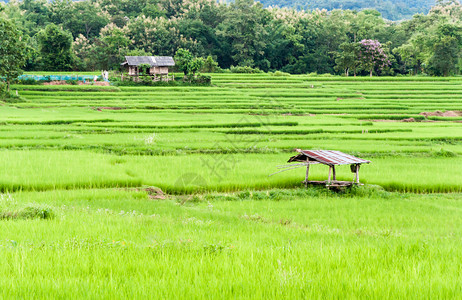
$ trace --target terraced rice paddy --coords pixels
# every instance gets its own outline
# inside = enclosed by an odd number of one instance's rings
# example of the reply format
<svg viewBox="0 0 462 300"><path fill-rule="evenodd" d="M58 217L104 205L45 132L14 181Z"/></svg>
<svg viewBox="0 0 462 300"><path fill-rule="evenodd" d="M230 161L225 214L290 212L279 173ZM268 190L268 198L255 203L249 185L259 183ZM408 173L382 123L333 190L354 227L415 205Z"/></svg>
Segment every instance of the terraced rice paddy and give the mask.
<svg viewBox="0 0 462 300"><path fill-rule="evenodd" d="M25 175L42 164L41 160L49 158L49 150L54 150L55 168L68 164L66 169L81 168L81 160L76 164L66 157L71 156L102 162L103 166L94 170L95 174L106 174L105 165L121 156L121 162L111 166L114 170L110 175L124 177L127 185L142 184L159 186L175 193L184 193L184 185L175 187L175 182L185 174L196 173L205 179L203 190L230 191L248 188L294 187L298 185L303 169L268 178L276 166L284 163L295 148L314 149L334 149L362 156L374 160L373 164L364 168L363 182L380 185L389 190L447 192L461 191L459 180L462 170L452 167L460 163L462 128L462 117L422 116L421 112L448 111L462 111L462 78L421 78L417 79L385 78L349 79L338 77L328 77L249 75L214 74L214 87L93 87L83 89L79 86L16 86L26 101L2 107L0 147L11 151L0 154L14 157L13 150L38 165L8 167L21 169ZM20 175L15 182L9 174L0 186L1 190L22 189L46 189L48 176L38 173L34 184L26 185ZM120 186L119 180L95 179L93 185L104 187ZM326 177L324 168L316 168L314 177ZM75 180L64 175L65 186L73 185ZM145 165L162 172L151 173L145 169ZM399 121L413 117L417 122L407 123ZM60 170L51 169L47 171L60 177ZM192 191L197 185L192 184L187 190Z"/></svg>
<svg viewBox="0 0 462 300"><path fill-rule="evenodd" d="M0 295L4 297L27 297L30 285L36 297L61 297L116 298L120 297L187 298L308 298L343 297L368 298L401 297L424 298L452 298L462 295L461 267L462 117L462 78L370 78L213 74L213 87L131 87L15 86L25 101L0 106L0 238L0 255L3 261ZM317 189L302 189L304 170L298 169L271 176L292 155L295 148L340 150L373 161L360 170L360 180L368 185L341 196ZM310 178L324 180L327 176L327 167L313 166ZM353 180L353 175L347 167L338 169L338 179ZM456 113L425 116L420 113L436 111ZM411 117L416 122L401 122Z"/></svg>

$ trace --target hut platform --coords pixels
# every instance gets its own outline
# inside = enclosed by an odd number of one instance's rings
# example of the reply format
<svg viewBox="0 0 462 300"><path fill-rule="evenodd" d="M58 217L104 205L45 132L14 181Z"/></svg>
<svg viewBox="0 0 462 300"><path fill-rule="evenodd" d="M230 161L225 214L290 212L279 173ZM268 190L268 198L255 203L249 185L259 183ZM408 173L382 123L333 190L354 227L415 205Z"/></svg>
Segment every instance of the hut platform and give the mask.
<svg viewBox="0 0 462 300"><path fill-rule="evenodd" d="M360 186L364 184L359 184L354 182L348 181L330 181L330 184L327 180L325 181L303 181L302 183L306 185L307 186L311 185L314 186L324 186L328 188L329 189L338 189L349 188L355 186Z"/></svg>

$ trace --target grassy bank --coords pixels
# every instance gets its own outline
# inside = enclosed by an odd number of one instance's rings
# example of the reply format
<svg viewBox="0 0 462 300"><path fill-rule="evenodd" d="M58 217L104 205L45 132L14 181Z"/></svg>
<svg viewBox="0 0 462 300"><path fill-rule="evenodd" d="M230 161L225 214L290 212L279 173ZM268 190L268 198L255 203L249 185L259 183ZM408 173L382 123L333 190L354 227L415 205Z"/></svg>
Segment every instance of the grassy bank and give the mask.
<svg viewBox="0 0 462 300"><path fill-rule="evenodd" d="M19 205L26 205L32 200L52 209L56 216L50 220L27 220L1 221L0 244L1 265L0 296L5 297L65 297L70 294L80 298L115 298L138 297L171 298L307 298L330 297L375 298L393 297L420 298L454 298L462 292L459 262L462 258L460 239L460 195L403 195L372 192L368 197L327 195L314 190L290 194L282 190L233 195L213 195L180 205L181 199L151 201L144 192L111 190L71 191L56 191L41 193L15 193L10 196Z"/></svg>

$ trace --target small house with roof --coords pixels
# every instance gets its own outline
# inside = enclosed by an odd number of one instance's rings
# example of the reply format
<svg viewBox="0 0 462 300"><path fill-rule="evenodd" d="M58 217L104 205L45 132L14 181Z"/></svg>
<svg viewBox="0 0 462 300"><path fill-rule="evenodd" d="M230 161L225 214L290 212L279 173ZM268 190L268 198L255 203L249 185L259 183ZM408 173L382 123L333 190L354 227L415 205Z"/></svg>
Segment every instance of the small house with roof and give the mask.
<svg viewBox="0 0 462 300"><path fill-rule="evenodd" d="M176 65L175 64L173 57L169 56L125 56L125 61L120 65L128 71L128 75L136 77L143 76L150 76L157 80L157 76L161 78L165 75L168 79L169 69L170 68Z"/></svg>
<svg viewBox="0 0 462 300"><path fill-rule="evenodd" d="M356 185L360 185L359 178L359 170L361 165L371 163L371 161L362 159L339 151L325 150L307 150L295 149L299 153L296 155L291 157L288 161L288 163L295 163L297 164L283 165L277 167L283 170L275 173L274 174L306 166L306 172L305 179L303 182L306 186L311 185L326 185L327 187L336 189ZM309 177L310 165L322 164L329 167L328 181L311 181L307 178ZM343 165L349 165L351 172L355 174L354 181L338 181L336 175L336 166L340 166Z"/></svg>

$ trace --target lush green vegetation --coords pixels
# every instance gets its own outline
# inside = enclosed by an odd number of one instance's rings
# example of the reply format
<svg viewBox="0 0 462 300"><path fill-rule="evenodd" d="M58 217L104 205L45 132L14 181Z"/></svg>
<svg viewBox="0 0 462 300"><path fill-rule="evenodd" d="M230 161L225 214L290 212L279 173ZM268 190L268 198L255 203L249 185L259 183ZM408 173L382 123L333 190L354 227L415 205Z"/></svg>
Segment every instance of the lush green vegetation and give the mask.
<svg viewBox="0 0 462 300"><path fill-rule="evenodd" d="M354 195L337 196L314 190L288 192L284 190L198 197L181 205L181 200L151 201L144 192L129 190L78 190L74 191L23 192L12 194L10 202L17 206L27 206L32 200L56 214L53 219L39 219L0 221L0 253L2 260L0 267L0 295L5 298L28 297L47 298L51 297L64 298L70 295L80 298L214 298L334 298L338 297L359 298L457 298L462 291L460 270L461 240L460 195L399 195L374 192L367 196Z"/></svg>
<svg viewBox="0 0 462 300"><path fill-rule="evenodd" d="M228 4L212 0L173 1L161 0L110 0L62 1L28 0L11 2L3 6L0 2L0 18L10 19L24 34L24 38L33 50L25 66L27 70L98 70L119 69L125 55L148 55L173 56L181 49L189 50L194 57L199 57L194 64L187 64L189 69L200 69L204 72L229 70L243 72L273 71L277 70L295 74L305 74L309 73L394 75L401 74L426 74L436 76L448 76L461 74L462 66L462 6L458 0L443 0L436 3L426 15L418 14L403 22L393 22L383 18L378 11L370 9L356 11L369 1L341 1L342 7L330 0L332 11L313 9L324 5L323 1L310 1L311 6L302 4L296 8L310 8L303 10L272 7L268 8L253 0L235 0ZM363 56L374 52L355 51L355 45L362 41L372 41L383 48L380 61ZM397 10L406 15L422 11L422 6L415 11L408 11L400 6L395 6ZM385 7L397 0L379 1ZM428 9L428 1L418 1ZM186 70L180 60L179 69Z"/></svg>
<svg viewBox="0 0 462 300"><path fill-rule="evenodd" d="M386 19L393 20L399 20L411 18L415 13L427 13L436 2L433 0L414 0L405 2L394 0L383 1L372 3L365 0L352 0L348 1L328 0L262 0L261 3L266 6L273 6L294 8L315 9L317 8L330 10L337 9L360 10L365 9L375 9L381 13ZM7 0L0 0L0 2L10 2Z"/></svg>
<svg viewBox="0 0 462 300"><path fill-rule="evenodd" d="M140 87L13 85L11 91L20 95L21 102L0 104L0 234L0 298L65 298L71 295L80 298L296 298L457 298L462 292L460 262L462 258L461 232L462 152L462 79L458 77L346 77L269 74L229 74L213 74L212 86ZM360 180L368 185L340 193L302 186L305 169L298 169L268 177L293 154L293 148L341 150L371 160L372 164L361 167ZM327 179L326 166L312 166L312 179ZM348 167L338 167L338 179L352 180L353 176Z"/></svg>

